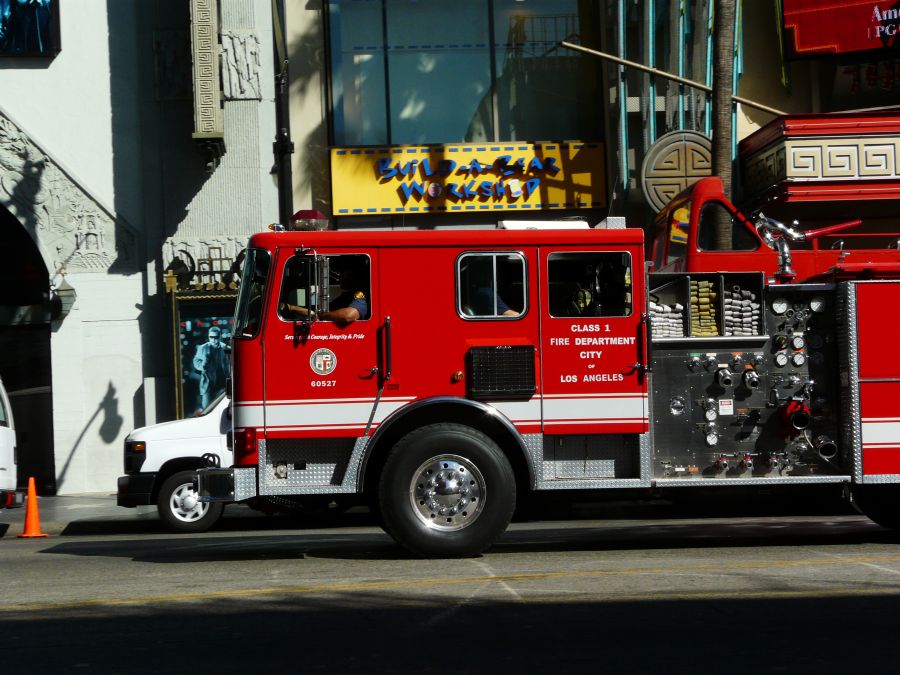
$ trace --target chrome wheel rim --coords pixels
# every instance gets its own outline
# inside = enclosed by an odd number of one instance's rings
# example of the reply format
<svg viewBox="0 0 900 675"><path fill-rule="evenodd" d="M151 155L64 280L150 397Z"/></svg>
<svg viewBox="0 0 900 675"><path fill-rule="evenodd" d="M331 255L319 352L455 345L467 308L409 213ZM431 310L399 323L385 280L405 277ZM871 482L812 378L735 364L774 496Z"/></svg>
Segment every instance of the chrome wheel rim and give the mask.
<svg viewBox="0 0 900 675"><path fill-rule="evenodd" d="M171 513L179 520L183 522L194 522L201 519L205 515L210 504L200 502L197 493L193 488L192 483L188 482L177 487L172 493L169 502Z"/></svg>
<svg viewBox="0 0 900 675"><path fill-rule="evenodd" d="M418 520L431 529L443 531L456 531L471 525L483 511L486 497L486 485L483 477L476 465L466 458L455 455L440 455L431 458L422 463L414 473L409 492L411 505Z"/></svg>

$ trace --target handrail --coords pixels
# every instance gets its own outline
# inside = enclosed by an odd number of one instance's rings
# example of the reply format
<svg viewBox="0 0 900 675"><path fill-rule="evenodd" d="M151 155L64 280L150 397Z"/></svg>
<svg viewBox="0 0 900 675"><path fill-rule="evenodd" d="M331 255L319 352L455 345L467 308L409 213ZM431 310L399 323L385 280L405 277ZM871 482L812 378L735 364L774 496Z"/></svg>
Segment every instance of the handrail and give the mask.
<svg viewBox="0 0 900 675"><path fill-rule="evenodd" d="M564 47L592 55L657 76L672 80L677 82L708 93L712 93L712 87L708 86L703 83L698 82L632 61L603 52L565 41L559 43ZM747 106L778 116L788 114L785 112L743 97L732 95L732 100Z"/></svg>
<svg viewBox="0 0 900 675"><path fill-rule="evenodd" d="M385 367L384 380L385 382L390 380L392 376L392 354L391 331L391 321L390 316L386 316L384 324L385 330Z"/></svg>

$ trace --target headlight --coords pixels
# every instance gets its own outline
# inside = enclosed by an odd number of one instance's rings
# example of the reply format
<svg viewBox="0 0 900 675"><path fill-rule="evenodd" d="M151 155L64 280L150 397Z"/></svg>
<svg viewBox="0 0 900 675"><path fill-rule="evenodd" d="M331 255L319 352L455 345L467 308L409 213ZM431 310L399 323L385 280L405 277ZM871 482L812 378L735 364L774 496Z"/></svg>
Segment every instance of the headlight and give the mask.
<svg viewBox="0 0 900 675"><path fill-rule="evenodd" d="M126 441L126 451L137 454L138 453L146 453L146 442L142 441Z"/></svg>

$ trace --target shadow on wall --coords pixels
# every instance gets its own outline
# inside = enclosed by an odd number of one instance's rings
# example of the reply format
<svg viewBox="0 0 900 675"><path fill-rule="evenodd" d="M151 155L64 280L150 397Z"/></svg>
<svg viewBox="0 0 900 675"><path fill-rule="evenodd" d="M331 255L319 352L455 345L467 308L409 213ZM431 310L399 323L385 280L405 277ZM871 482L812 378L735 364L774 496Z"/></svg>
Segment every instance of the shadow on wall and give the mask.
<svg viewBox="0 0 900 675"><path fill-rule="evenodd" d="M324 88L323 80L326 76L325 59L326 55L323 47L324 29L322 18L325 9L320 1L306 2L304 10L308 12L316 11L317 19L310 24L305 32L291 42L289 46L289 55L291 86L289 95L292 101L304 101L309 95L317 98L322 95L319 88ZM300 160L295 159L293 181L295 194L310 193L311 207L328 214L332 213L328 134L327 123L323 120L302 138L293 139L296 148L305 148Z"/></svg>
<svg viewBox="0 0 900 675"><path fill-rule="evenodd" d="M108 445L116 440L122 428L124 419L119 413L119 402L116 389L110 381L105 395L85 425L69 452L57 478L57 490L64 488L68 470L88 431L92 424L102 415L102 419L98 431L101 442Z"/></svg>
<svg viewBox="0 0 900 675"><path fill-rule="evenodd" d="M209 179L205 158L193 138L193 94L190 32L190 3L164 0L142 0L138 2L105 1L109 27L108 35L115 213L125 216L136 229L137 242L133 254L145 281L142 296L137 305L141 337L142 378L164 379L169 373L171 354L165 346L171 343L170 323L163 286L164 268L162 242L175 234L197 196ZM164 419L173 419L172 397L160 387L148 407ZM133 393L135 421L139 425L146 422L143 389ZM132 392L121 392L124 397L132 397ZM114 265L109 273L116 273L119 268Z"/></svg>

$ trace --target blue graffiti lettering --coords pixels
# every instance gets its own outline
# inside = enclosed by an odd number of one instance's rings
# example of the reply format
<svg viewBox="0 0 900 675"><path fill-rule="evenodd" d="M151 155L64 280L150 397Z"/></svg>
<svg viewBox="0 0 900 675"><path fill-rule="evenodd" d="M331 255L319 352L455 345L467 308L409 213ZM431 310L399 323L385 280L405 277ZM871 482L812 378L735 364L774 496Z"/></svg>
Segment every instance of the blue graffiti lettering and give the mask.
<svg viewBox="0 0 900 675"><path fill-rule="evenodd" d="M406 201L409 200L414 193L419 195L420 197L424 197L425 193L425 184L422 182L412 181L409 183L401 183L400 187Z"/></svg>
<svg viewBox="0 0 900 675"><path fill-rule="evenodd" d="M397 175L397 169L390 166L390 158L383 158L377 160L377 169L383 178L391 178Z"/></svg>
<svg viewBox="0 0 900 675"><path fill-rule="evenodd" d="M493 165L495 170L498 174L505 175L509 175L514 171L510 170L507 170L507 166L512 158L510 155L501 155L495 160Z"/></svg>

